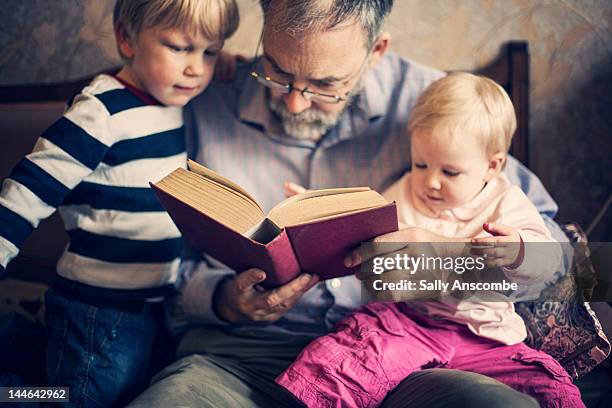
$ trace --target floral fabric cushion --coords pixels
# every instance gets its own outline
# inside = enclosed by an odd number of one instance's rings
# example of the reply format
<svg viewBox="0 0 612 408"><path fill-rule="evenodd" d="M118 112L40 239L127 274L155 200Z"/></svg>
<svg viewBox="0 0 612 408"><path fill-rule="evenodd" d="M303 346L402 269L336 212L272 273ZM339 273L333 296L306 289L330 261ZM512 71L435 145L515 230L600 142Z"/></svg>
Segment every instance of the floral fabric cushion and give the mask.
<svg viewBox="0 0 612 408"><path fill-rule="evenodd" d="M563 228L574 245L574 269L552 287L544 290L556 294L550 298L564 299L561 301L520 302L515 304L516 310L525 322L528 334L525 343L531 347L546 352L558 361L575 380L584 376L610 355L611 346L603 331L600 323L587 301L596 283L594 270L589 260L589 256L585 233L575 224L567 224ZM544 293L544 299L549 298Z"/></svg>

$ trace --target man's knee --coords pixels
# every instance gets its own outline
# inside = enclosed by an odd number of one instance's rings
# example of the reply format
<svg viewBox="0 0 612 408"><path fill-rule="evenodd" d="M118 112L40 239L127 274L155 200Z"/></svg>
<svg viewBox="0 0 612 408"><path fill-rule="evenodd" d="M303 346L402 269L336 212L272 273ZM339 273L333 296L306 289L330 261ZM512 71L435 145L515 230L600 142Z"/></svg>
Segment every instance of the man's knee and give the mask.
<svg viewBox="0 0 612 408"><path fill-rule="evenodd" d="M233 401L232 393L229 388L234 387L238 388L239 381L231 377L229 373L216 365L203 355L191 355L180 359L162 370L152 379L150 387L142 394L133 401L130 407L182 406L217 407Z"/></svg>
<svg viewBox="0 0 612 408"><path fill-rule="evenodd" d="M419 407L435 408L440 407L459 407L463 406L476 407L513 407L525 408L538 407L538 403L534 399L511 388L491 378L478 374L462 371L446 369L430 369L417 372L411 375L396 387L387 397L383 403L382 408Z"/></svg>

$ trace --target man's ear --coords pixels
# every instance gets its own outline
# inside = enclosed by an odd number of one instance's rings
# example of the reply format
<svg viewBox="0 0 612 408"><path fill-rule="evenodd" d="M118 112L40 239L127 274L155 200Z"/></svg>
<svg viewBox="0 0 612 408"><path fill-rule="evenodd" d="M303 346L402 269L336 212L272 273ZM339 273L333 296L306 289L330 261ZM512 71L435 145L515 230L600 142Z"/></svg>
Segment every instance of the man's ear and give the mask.
<svg viewBox="0 0 612 408"><path fill-rule="evenodd" d="M498 152L490 156L488 163L488 167L487 171L486 180L487 182L496 176L502 171L504 163L505 163L507 155L502 152Z"/></svg>
<svg viewBox="0 0 612 408"><path fill-rule="evenodd" d="M369 68L373 67L381 58L385 55L389 48L391 40L391 36L389 32L383 32L377 39L372 48L370 61Z"/></svg>
<svg viewBox="0 0 612 408"><path fill-rule="evenodd" d="M119 52L121 56L125 59L131 59L134 55L134 47L132 43L132 40L123 27L119 26L115 28L115 34L117 46Z"/></svg>

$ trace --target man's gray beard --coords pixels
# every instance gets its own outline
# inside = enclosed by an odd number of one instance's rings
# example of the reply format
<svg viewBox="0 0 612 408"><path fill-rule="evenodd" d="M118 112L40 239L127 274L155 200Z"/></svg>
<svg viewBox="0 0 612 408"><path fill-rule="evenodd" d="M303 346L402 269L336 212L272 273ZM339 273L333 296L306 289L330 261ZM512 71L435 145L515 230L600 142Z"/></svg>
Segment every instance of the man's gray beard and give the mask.
<svg viewBox="0 0 612 408"><path fill-rule="evenodd" d="M298 140L304 140L318 142L327 131L338 123L340 117L344 112L346 108L336 113L326 113L314 108L310 108L298 113L291 113L287 108L282 98L278 99L269 98L269 107L280 119L284 130L287 135Z"/></svg>

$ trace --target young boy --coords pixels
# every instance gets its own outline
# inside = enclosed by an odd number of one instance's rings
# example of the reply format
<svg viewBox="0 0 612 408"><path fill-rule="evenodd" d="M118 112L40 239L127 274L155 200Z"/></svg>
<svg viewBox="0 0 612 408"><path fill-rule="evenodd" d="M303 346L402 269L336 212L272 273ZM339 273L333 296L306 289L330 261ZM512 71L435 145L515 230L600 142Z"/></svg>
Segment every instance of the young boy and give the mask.
<svg viewBox="0 0 612 408"><path fill-rule="evenodd" d="M419 98L410 118L412 169L383 194L391 201L396 201L400 223L420 230L426 241L473 242L483 247L495 244L494 248L481 249L490 267L499 267L509 281L528 283L540 280L559 266L561 254L538 212L518 187L512 186L502 171L516 124L512 103L502 87L489 79L465 73L455 73L434 82ZM476 298L460 299L444 295L440 300L403 303L370 303L338 324L337 331L312 342L276 381L308 406L374 407L379 405L388 393L408 375L423 368L443 367L474 372L489 376L533 397L544 407L583 407L579 392L564 369L551 356L525 346L526 327L510 301L500 295L499 301L483 301ZM527 242L548 242L537 247L537 254ZM285 185L287 192L300 191L295 186Z"/></svg>
<svg viewBox="0 0 612 408"><path fill-rule="evenodd" d="M124 405L146 385L160 353L154 352L164 331L161 304L176 278L181 248L180 234L149 188L149 181L157 181L177 167L186 166L186 156L182 107L206 88L212 76L216 60L224 42L238 27L238 10L234 0L118 0L114 10L114 25L118 50L125 63L117 75L100 75L71 100L63 116L42 134L31 153L18 164L4 184L0 196L0 276L23 242L40 221L58 208L70 239L57 267L57 281L46 295L46 322L48 327L47 374L49 386L69 386L71 406L107 406Z"/></svg>

